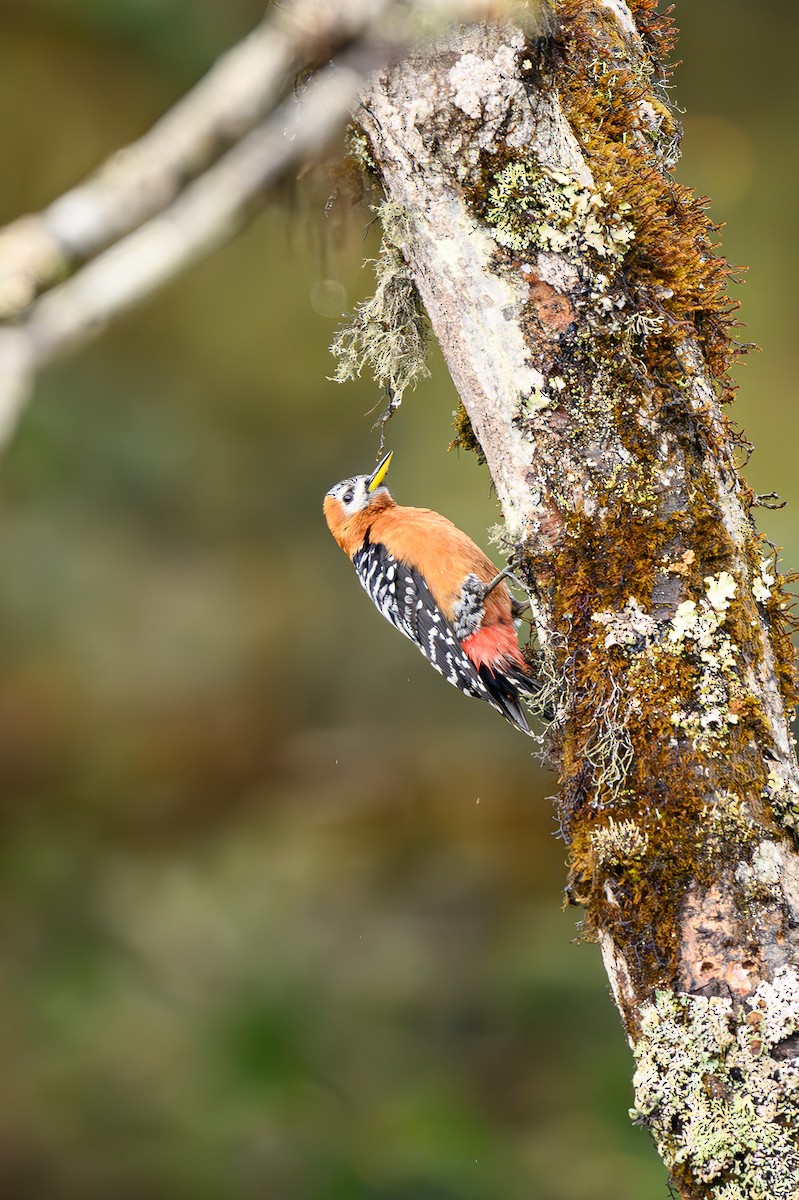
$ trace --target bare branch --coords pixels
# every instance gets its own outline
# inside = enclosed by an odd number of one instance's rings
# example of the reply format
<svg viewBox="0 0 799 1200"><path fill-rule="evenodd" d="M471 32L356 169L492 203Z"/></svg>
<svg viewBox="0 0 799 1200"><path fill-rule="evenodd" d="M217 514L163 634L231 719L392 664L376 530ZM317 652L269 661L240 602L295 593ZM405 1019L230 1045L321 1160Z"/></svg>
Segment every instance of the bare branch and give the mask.
<svg viewBox="0 0 799 1200"><path fill-rule="evenodd" d="M502 11L503 4L482 0L343 0L333 6L321 0L293 0L225 55L201 82L136 143L112 156L92 177L52 203L42 214L24 216L0 231L0 319L10 323L0 330L0 448L7 442L31 390L37 369L97 334L107 323L234 235L264 202L267 190L319 149L346 123L363 82L372 71L395 60L420 38L433 36L456 19L472 20ZM327 62L338 47L341 54L315 73L304 89L269 115L291 73ZM58 283L78 263L84 264L71 279Z"/></svg>
<svg viewBox="0 0 799 1200"><path fill-rule="evenodd" d="M0 445L10 436L37 369L100 332L107 323L233 236L259 206L265 191L341 128L369 69L365 56L361 68L343 62L332 65L317 75L299 97L289 99L269 120L246 136L191 186L165 211L89 263L73 277L40 298L26 321L0 331Z"/></svg>
<svg viewBox="0 0 799 1200"><path fill-rule="evenodd" d="M296 72L316 69L372 31L380 30L387 58L420 33L420 15L435 30L451 19L477 19L486 5L478 0L420 0L404 5L392 0L339 0L334 5L317 0L295 0L290 6L276 5L261 25L216 62L205 77L136 142L117 151L86 180L70 190L39 213L22 216L0 231L0 321L21 315L37 296L75 268L168 207L180 192L269 113Z"/></svg>
<svg viewBox="0 0 799 1200"><path fill-rule="evenodd" d="M272 8L270 18L220 58L201 81L136 142L114 153L92 176L50 204L43 212L19 218L0 232L0 318L8 319L22 313L39 293L60 279L76 264L90 258L171 204L180 191L269 113L291 77L301 67L314 66L334 56L340 48L363 35L389 7L385 0L348 0L324 7L315 0L298 0L292 6Z"/></svg>
<svg viewBox="0 0 799 1200"><path fill-rule="evenodd" d="M285 31L266 23L217 62L207 77L137 142L116 152L92 177L66 193L38 215L21 218L0 233L0 313L7 318L27 308L37 292L50 285L74 263L90 257L165 207L185 184L269 110L296 59L297 43Z"/></svg>

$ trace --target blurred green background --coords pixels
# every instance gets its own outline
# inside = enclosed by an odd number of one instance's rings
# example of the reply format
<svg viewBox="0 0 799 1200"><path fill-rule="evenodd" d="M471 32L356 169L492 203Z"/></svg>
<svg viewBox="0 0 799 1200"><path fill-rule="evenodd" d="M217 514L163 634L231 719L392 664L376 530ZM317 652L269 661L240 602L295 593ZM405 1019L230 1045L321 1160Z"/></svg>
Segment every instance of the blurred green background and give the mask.
<svg viewBox="0 0 799 1200"><path fill-rule="evenodd" d="M631 1059L613 1009L596 947L573 945L579 913L561 910L564 853L547 798L554 781L535 764L530 745L485 707L462 700L374 613L320 519L321 496L333 482L374 462L374 386L331 384L335 298L347 309L371 284L360 263L377 249L368 213L344 201L325 219L319 190L274 207L237 240L42 380L0 474L0 770L2 970L0 981L0 1194L14 1197L329 1200L641 1200L666 1196L665 1176L646 1135L629 1127ZM682 177L713 198L729 259L750 266L742 298L743 338L763 346L742 369L737 417L759 449L748 470L754 488L796 498L796 211L799 11L778 0L683 0L675 101L687 111ZM136 137L260 16L258 0L0 0L0 221L44 205L118 146ZM388 430L397 498L442 509L481 541L498 516L486 473L467 455L446 454L455 392L437 356L432 379L408 399ZM762 514L762 528L799 564L792 507Z"/></svg>

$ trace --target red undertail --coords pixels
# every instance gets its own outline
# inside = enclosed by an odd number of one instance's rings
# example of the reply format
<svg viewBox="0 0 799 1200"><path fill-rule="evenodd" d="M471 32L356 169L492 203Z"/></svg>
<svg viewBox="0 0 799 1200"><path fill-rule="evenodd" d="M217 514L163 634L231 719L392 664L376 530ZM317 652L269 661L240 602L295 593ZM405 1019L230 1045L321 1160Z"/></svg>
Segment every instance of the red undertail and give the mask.
<svg viewBox="0 0 799 1200"><path fill-rule="evenodd" d="M483 626L475 633L462 641L462 648L477 668L484 665L496 671L502 671L512 666L527 674L529 669L520 650L514 625L502 623Z"/></svg>

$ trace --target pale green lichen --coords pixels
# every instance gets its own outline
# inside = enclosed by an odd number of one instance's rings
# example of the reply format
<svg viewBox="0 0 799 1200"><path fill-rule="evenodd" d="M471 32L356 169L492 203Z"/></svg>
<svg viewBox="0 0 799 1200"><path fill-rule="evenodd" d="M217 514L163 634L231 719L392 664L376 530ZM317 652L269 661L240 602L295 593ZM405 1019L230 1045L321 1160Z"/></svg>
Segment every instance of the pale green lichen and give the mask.
<svg viewBox="0 0 799 1200"><path fill-rule="evenodd" d="M608 197L609 188L602 194L583 186L566 171L542 166L533 161L518 160L509 163L498 172L488 193L485 217L494 238L500 245L520 253L537 250L577 255L583 260L588 251L602 259L621 261L634 237L633 227L624 217L630 205L620 205L617 211L611 208Z"/></svg>
<svg viewBox="0 0 799 1200"><path fill-rule="evenodd" d="M374 295L357 306L347 325L337 331L330 350L338 360L334 380L344 382L359 376L365 368L387 393L390 413L400 404L405 391L430 374L426 363L429 338L429 322L401 248L407 237L407 216L398 204L386 200L378 210L382 224L383 236L379 256L374 262L376 285Z"/></svg>
<svg viewBox="0 0 799 1200"><path fill-rule="evenodd" d="M726 790L715 793L711 801L704 806L702 812L702 823L706 848L712 853L719 853L732 841L740 842L749 838L755 828L755 824L749 808L739 794Z"/></svg>
<svg viewBox="0 0 799 1200"><path fill-rule="evenodd" d="M615 797L621 795L633 756L628 725L640 716L643 698L635 693L635 680L661 676L681 679L669 716L670 725L690 737L695 747L717 757L723 750L731 729L738 725L748 694L739 669L739 653L724 625L738 586L728 571L705 578L705 592L699 599L682 601L670 622L657 621L633 595L619 611L604 610L592 614L592 620L604 628L604 636L596 648L627 656L632 688L622 689L623 699L615 682L594 716L595 729L587 738L585 756L595 769L595 781ZM692 561L692 552L687 551L675 569L681 574Z"/></svg>
<svg viewBox="0 0 799 1200"><path fill-rule="evenodd" d="M557 407L559 401L555 396L551 395L548 390L537 385L529 394L521 400L521 409L524 414L531 415L549 408Z"/></svg>
<svg viewBox="0 0 799 1200"><path fill-rule="evenodd" d="M699 824L702 831L703 847L702 855L705 862L712 864L727 856L731 845L736 846L742 859L745 855L745 846L753 847L766 831L755 819L747 801L737 793L727 790L722 790L711 795L700 811ZM753 877L742 875L738 882L745 886ZM751 897L757 889L753 888L748 890Z"/></svg>
<svg viewBox="0 0 799 1200"><path fill-rule="evenodd" d="M772 590L777 580L775 575L771 569L772 565L768 559L762 559L760 565L759 574L754 578L752 588L754 597L757 602L763 604L768 604L772 596Z"/></svg>
<svg viewBox="0 0 799 1200"><path fill-rule="evenodd" d="M604 642L606 650L614 645L631 646L642 640L651 640L657 632L657 622L648 614L634 597L630 597L624 608L617 612L605 611L593 613L592 620L605 626L607 630Z"/></svg>
<svg viewBox="0 0 799 1200"><path fill-rule="evenodd" d="M508 559L517 551L517 541L508 527L504 519L501 520L489 527L487 535L489 541L492 545L496 546L504 558Z"/></svg>
<svg viewBox="0 0 799 1200"><path fill-rule="evenodd" d="M705 595L699 601L687 600L678 606L666 639L676 653L690 657L697 667L697 676L693 690L693 705L689 708L677 707L671 715L671 724L689 734L697 748L706 749L727 737L729 727L738 723L738 715L729 706L735 690L739 685L737 658L739 651L723 627L728 609L737 589L737 583L728 572L722 571L719 575L705 577Z"/></svg>
<svg viewBox="0 0 799 1200"><path fill-rule="evenodd" d="M784 859L781 847L773 841L765 839L757 843L750 862L743 861L737 867L735 873L736 882L742 887L747 898L761 900L771 898L778 902L782 896L782 882L784 871Z"/></svg>
<svg viewBox="0 0 799 1200"><path fill-rule="evenodd" d="M788 780L784 778L778 767L772 766L768 773L764 794L764 798L768 800L772 813L784 828L791 832L795 837L799 836L799 794L793 784Z"/></svg>
<svg viewBox="0 0 799 1200"><path fill-rule="evenodd" d="M628 315L626 321L626 330L632 336L645 342L649 339L657 336L662 333L666 323L662 315L643 312L637 312Z"/></svg>
<svg viewBox="0 0 799 1200"><path fill-rule="evenodd" d="M591 730L586 738L584 749L584 758L592 768L594 781L605 802L613 802L621 796L627 783L630 769L634 760L634 748L628 725L628 715L636 702L635 697L629 697L625 690L609 672L607 693L593 714Z"/></svg>
<svg viewBox="0 0 799 1200"><path fill-rule="evenodd" d="M640 1033L633 1047L636 1061L633 1119L649 1127L667 1166L678 1176L714 1186L714 1194L729 1200L795 1200L799 1192L799 1111L796 1106L799 1072L796 1059L772 1051L799 1031L799 979L793 969L783 969L772 981L762 983L742 1008L735 1011L730 999L659 992L654 1002L642 1007Z"/></svg>
<svg viewBox="0 0 799 1200"><path fill-rule="evenodd" d="M520 416L532 416L543 410L557 408L562 402L562 394L567 387L567 382L562 376L552 375L546 379L546 386L536 385L528 395L522 398L520 406Z"/></svg>
<svg viewBox="0 0 799 1200"><path fill-rule="evenodd" d="M706 593L707 602L714 611L719 614L726 613L737 590L737 584L733 577L726 571L721 571L718 576L711 576L705 577Z"/></svg>
<svg viewBox="0 0 799 1200"><path fill-rule="evenodd" d="M348 155L357 162L362 169L370 173L375 172L377 168L373 157L371 141L361 127L354 125L349 125L346 131L346 150Z"/></svg>

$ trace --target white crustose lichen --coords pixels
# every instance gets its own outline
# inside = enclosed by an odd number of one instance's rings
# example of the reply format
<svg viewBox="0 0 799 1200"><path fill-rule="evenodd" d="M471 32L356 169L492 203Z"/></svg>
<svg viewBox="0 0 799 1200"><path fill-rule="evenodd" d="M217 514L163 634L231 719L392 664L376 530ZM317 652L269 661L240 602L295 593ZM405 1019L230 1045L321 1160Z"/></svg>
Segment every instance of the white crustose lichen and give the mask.
<svg viewBox="0 0 799 1200"><path fill-rule="evenodd" d="M728 572L722 570L718 575L705 577L705 592L698 600L688 599L679 604L671 621L664 625L653 618L635 597L630 597L622 610L594 612L592 619L605 627L604 649L620 648L630 654L647 655L654 662L663 662L665 657L684 659L694 667L690 695L681 694L670 716L670 724L690 736L697 748L716 750L739 720L733 701L742 691L738 668L738 650L724 626L728 610L737 592L737 582Z"/></svg>
<svg viewBox="0 0 799 1200"><path fill-rule="evenodd" d="M671 714L671 723L686 732L698 747L710 748L713 742L725 738L730 727L738 723L738 715L730 709L730 685L736 676L738 650L723 627L730 604L737 592L737 583L728 572L722 571L718 575L705 578L705 594L699 601L687 600L679 605L666 638L678 655L689 655L697 661L699 676L694 688L694 703L690 709L678 708Z"/></svg>
<svg viewBox="0 0 799 1200"><path fill-rule="evenodd" d="M793 1099L799 1086L799 1061L788 1053L773 1054L774 1049L799 1032L799 979L793 969L783 969L770 981L763 981L741 1009L727 998L661 993L641 1010L640 1034L633 1047L636 1060L634 1119L648 1126L668 1167L688 1169L696 1179L717 1189L713 1194L728 1200L794 1200L799 1192L799 1165L797 1115Z"/></svg>

